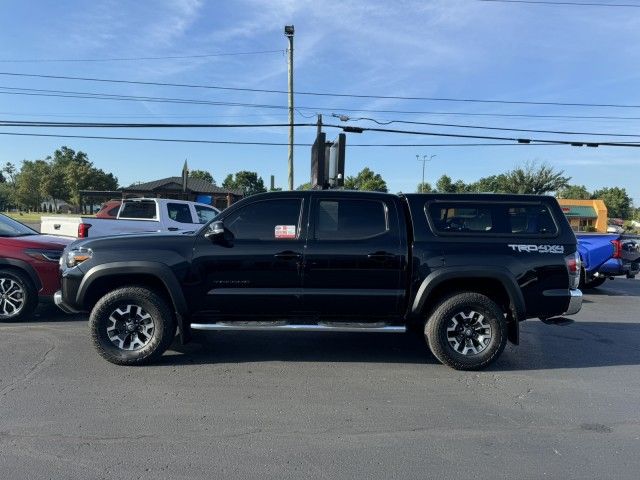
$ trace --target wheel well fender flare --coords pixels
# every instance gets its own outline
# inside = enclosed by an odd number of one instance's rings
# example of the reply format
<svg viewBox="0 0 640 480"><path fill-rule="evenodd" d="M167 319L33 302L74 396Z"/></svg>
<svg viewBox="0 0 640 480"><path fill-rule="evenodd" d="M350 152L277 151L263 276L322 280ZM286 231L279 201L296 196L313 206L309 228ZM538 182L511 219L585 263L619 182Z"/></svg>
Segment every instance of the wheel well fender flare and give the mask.
<svg viewBox="0 0 640 480"><path fill-rule="evenodd" d="M38 275L34 268L28 263L22 260L17 259L5 258L0 258L0 268L7 266L19 269L26 273L30 279L33 285L36 289L36 291L40 291L42 288L42 284Z"/></svg>
<svg viewBox="0 0 640 480"><path fill-rule="evenodd" d="M178 325L183 332L183 320L188 314L187 304L180 284L172 270L166 265L158 262L146 261L128 261L126 262L115 262L98 265L90 269L83 277L77 292L76 299L76 304L80 305L84 305L85 298L92 284L98 279L113 276L120 276L129 274L136 275L148 275L157 278L164 286L169 296L172 306L177 318Z"/></svg>
<svg viewBox="0 0 640 480"><path fill-rule="evenodd" d="M491 266L486 266L471 268L462 266L460 267L444 267L431 272L422 282L416 294L412 307L412 314L419 315L422 311L429 296L434 290L438 286L447 281L458 279L490 278L499 282L505 288L514 312L516 323L520 320L524 320L526 316L526 311L524 297L520 288L514 276L507 270L499 267Z"/></svg>

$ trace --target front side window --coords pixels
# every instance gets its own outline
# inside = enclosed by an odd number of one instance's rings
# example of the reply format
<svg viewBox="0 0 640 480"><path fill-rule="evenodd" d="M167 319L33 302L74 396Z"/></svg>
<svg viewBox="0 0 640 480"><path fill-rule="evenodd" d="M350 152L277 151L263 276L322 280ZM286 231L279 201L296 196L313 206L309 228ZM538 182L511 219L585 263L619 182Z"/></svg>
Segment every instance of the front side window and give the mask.
<svg viewBox="0 0 640 480"><path fill-rule="evenodd" d="M197 205L196 204L195 208L198 218L199 223L203 224L207 223L218 215L218 212L212 208L205 207Z"/></svg>
<svg viewBox="0 0 640 480"><path fill-rule="evenodd" d="M388 232L387 209L383 202L375 200L337 199L335 200L321 200L317 202L315 218L315 240L349 240L364 239Z"/></svg>
<svg viewBox="0 0 640 480"><path fill-rule="evenodd" d="M168 215L170 219L176 222L181 223L191 223L193 222L190 209L188 204L176 203L168 203L167 205Z"/></svg>
<svg viewBox="0 0 640 480"><path fill-rule="evenodd" d="M274 199L260 201L247 205L232 213L224 219L224 225L233 235L236 240L276 240L280 241L293 240L299 238L299 231L301 207L302 203L300 199Z"/></svg>
<svg viewBox="0 0 640 480"><path fill-rule="evenodd" d="M435 203L429 206L429 214L437 231L448 233L462 232L485 233L492 232L494 223L491 209L487 207L473 206L466 204L445 204Z"/></svg>

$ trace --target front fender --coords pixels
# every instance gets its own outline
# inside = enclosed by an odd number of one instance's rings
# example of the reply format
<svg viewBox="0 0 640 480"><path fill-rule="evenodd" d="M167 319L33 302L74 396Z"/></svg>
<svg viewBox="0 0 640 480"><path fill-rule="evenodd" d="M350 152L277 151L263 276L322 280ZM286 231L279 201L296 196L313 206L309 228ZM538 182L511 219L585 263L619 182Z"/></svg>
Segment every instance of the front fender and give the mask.
<svg viewBox="0 0 640 480"><path fill-rule="evenodd" d="M166 289L170 297L173 306L180 331L184 338L187 334L184 325L184 320L188 315L188 310L186 301L180 284L173 271L166 265L158 262L146 261L128 261L124 262L115 262L97 265L91 268L84 274L77 292L76 299L76 305L84 305L84 299L92 284L98 279L110 276L118 276L130 274L141 274L150 275L160 280Z"/></svg>

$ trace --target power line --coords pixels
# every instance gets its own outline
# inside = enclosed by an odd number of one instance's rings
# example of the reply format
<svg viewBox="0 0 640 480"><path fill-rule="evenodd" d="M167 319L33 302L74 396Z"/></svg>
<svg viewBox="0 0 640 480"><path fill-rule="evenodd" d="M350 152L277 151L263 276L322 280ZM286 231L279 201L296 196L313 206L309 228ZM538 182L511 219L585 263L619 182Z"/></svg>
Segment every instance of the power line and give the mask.
<svg viewBox="0 0 640 480"><path fill-rule="evenodd" d="M429 136L481 140L504 141L511 141L519 143L530 144L538 143L545 144L554 144L569 145L579 147L583 146L592 147L606 146L629 147L640 147L640 143L624 142L597 142L582 140L541 139L493 136L486 136L433 132L415 131L381 128L345 126L326 124L322 126L342 129L346 132L361 133L369 131L374 132Z"/></svg>
<svg viewBox="0 0 640 480"><path fill-rule="evenodd" d="M561 1L528 0L475 0L478 1L485 2L502 3L525 4L560 6L586 6L605 7L609 7L640 8L639 4L618 3L616 4L596 2Z"/></svg>
<svg viewBox="0 0 640 480"><path fill-rule="evenodd" d="M242 123L238 124L220 123L127 123L101 122L63 122L41 121L0 120L0 126L23 127L84 128L255 128L288 127L289 123L270 123L254 124ZM381 122L375 119L363 117L349 120L369 120L382 125L397 123L469 129L478 129L496 131L512 131L532 133L542 133L560 135L574 135L640 138L640 135L593 132L580 132L570 131L526 129L469 125L454 124L431 122L420 122L396 120ZM295 123L294 127L316 127L317 123ZM338 125L331 125L332 127L345 129L350 127ZM389 130L395 133L409 133L401 130ZM364 127L363 130L373 130Z"/></svg>
<svg viewBox="0 0 640 480"><path fill-rule="evenodd" d="M316 96L346 98L424 101L471 103L505 104L518 105L555 106L609 108L640 108L640 105L630 104L587 103L575 102L551 102L519 100L478 99L470 98L434 97L355 94L324 92L296 91L296 95ZM238 87L228 87L209 85L187 84L128 80L70 76L19 73L13 72L0 72L0 75L18 77L40 78L70 80L130 84L178 87L252 92L259 93L268 93L287 94L287 90L262 89Z"/></svg>
<svg viewBox="0 0 640 480"><path fill-rule="evenodd" d="M209 140L144 137L128 137L81 135L54 134L38 133L12 132L0 132L0 135L11 136L38 137L89 139L127 141L144 141L165 142L188 143L220 144L233 145L286 146L290 143L268 142L223 141ZM541 144L533 144L529 145L513 143L422 143L418 144L415 143L411 144L350 144L349 147L481 147L504 146L544 146ZM304 147L309 147L313 144L307 143L297 143L293 146Z"/></svg>
<svg viewBox="0 0 640 480"><path fill-rule="evenodd" d="M333 116L339 118L343 121L355 121L364 120L371 121L380 125L388 125L396 123L404 124L421 125L447 127L453 128L476 129L498 131L512 131L534 133L544 133L551 134L574 135L602 136L617 137L630 137L639 138L640 134L619 134L613 133L591 132L562 131L556 130L547 130L529 129L502 127L472 125L464 124L456 124L432 122L409 121L401 120L396 120L382 121L375 119L366 117L350 118L344 116L333 114Z"/></svg>
<svg viewBox="0 0 640 480"><path fill-rule="evenodd" d="M466 139L496 141L509 141L527 144L537 143L548 144L562 144L566 145L595 147L602 146L640 146L640 143L624 142L596 142L584 140L542 139L460 134L452 133L404 130L385 128L360 127L328 124L324 124L325 127L341 129L346 132L358 133L371 132L389 133ZM139 123L100 123L78 122L30 122L0 121L0 126L24 127L67 128L251 128L274 127L287 127L288 124L199 124ZM298 123L296 127L316 127L316 123Z"/></svg>
<svg viewBox="0 0 640 480"><path fill-rule="evenodd" d="M191 104L213 106L223 106L265 109L288 109L283 105L231 102L165 97L154 97L127 95L110 94L95 92L89 92L43 89L34 89L0 86L0 94L10 94L14 95L88 99L126 101L134 101L164 103ZM316 106L300 106L295 109L300 113L301 110L316 112L329 112L340 111L362 113L393 114L404 115L433 115L456 116L473 116L507 118L563 119L584 120L640 120L640 117L621 116L575 115L549 115L527 114L511 114L480 112L453 112L431 111L386 109L335 108Z"/></svg>
<svg viewBox="0 0 640 480"><path fill-rule="evenodd" d="M210 128L259 128L282 127L290 127L289 123L240 124L224 124L202 123L117 123L95 122L53 122L0 120L0 126L23 127L39 127L70 128ZM316 127L317 123L295 123L294 127Z"/></svg>
<svg viewBox="0 0 640 480"><path fill-rule="evenodd" d="M236 56L243 56L279 53L284 54L285 50L270 50L241 52L219 53L188 55L155 56L135 57L103 58L65 59L0 59L0 63L45 63L68 62L101 62L151 60L182 59L191 59L217 57Z"/></svg>

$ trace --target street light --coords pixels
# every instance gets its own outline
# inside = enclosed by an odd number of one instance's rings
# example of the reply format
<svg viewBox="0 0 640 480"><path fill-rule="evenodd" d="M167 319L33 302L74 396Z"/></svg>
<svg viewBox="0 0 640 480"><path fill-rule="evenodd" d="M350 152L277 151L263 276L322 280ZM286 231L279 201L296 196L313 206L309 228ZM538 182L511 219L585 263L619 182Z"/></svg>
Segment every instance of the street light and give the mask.
<svg viewBox="0 0 640 480"><path fill-rule="evenodd" d="M422 156L422 160L420 159L420 155L416 154L416 158L418 161L422 161L423 165L422 172L422 181L420 190L422 194L423 192L424 194L425 174L425 162L433 160L431 159L435 157L438 155L430 155L432 156L424 155Z"/></svg>
<svg viewBox="0 0 640 480"><path fill-rule="evenodd" d="M294 163L293 159L294 135L294 115L293 70L293 42L295 29L293 25L285 25L284 30L284 34L287 38L289 43L288 54L288 109L289 131L288 173L288 184L289 190L294 190Z"/></svg>

